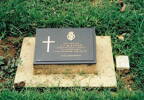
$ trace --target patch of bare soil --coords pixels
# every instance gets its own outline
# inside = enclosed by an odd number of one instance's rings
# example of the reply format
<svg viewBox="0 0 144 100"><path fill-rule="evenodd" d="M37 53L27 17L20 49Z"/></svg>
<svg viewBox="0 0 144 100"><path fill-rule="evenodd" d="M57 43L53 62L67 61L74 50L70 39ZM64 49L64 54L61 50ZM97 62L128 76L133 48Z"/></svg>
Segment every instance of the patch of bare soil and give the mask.
<svg viewBox="0 0 144 100"><path fill-rule="evenodd" d="M132 89L132 87L134 83L134 75L130 74L130 71L128 70L123 70L125 71L116 72L120 75L118 76L121 76L121 78L125 85L125 87L131 91Z"/></svg>
<svg viewBox="0 0 144 100"><path fill-rule="evenodd" d="M0 79L0 83L2 83L6 81L5 79Z"/></svg>
<svg viewBox="0 0 144 100"><path fill-rule="evenodd" d="M132 85L134 84L133 77L132 75L127 75L123 77L122 78L123 82L124 81L126 88L129 88L127 89L132 90Z"/></svg>
<svg viewBox="0 0 144 100"><path fill-rule="evenodd" d="M16 46L15 48L14 41L18 38L10 37L9 37L5 40L0 40L0 56L2 56L6 59L14 57L17 51L16 50Z"/></svg>
<svg viewBox="0 0 144 100"><path fill-rule="evenodd" d="M91 2L93 5L97 5L102 4L102 0L91 0Z"/></svg>

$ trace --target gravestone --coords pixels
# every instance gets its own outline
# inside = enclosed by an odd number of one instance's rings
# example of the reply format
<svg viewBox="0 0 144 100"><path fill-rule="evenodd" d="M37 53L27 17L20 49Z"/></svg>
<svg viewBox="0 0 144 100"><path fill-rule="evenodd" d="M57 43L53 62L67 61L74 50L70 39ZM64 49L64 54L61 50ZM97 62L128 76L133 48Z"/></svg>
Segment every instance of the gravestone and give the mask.
<svg viewBox="0 0 144 100"><path fill-rule="evenodd" d="M46 28L44 29L37 29L36 32L36 39L35 50L35 54L34 65L38 65L57 64L95 64L96 62L96 47L95 36L95 29L93 28Z"/></svg>
<svg viewBox="0 0 144 100"><path fill-rule="evenodd" d="M95 29L93 28L45 28L43 29L37 29L36 32L35 54L34 61L34 74L54 74L65 73L69 74L76 73L96 73L96 46L95 33Z"/></svg>

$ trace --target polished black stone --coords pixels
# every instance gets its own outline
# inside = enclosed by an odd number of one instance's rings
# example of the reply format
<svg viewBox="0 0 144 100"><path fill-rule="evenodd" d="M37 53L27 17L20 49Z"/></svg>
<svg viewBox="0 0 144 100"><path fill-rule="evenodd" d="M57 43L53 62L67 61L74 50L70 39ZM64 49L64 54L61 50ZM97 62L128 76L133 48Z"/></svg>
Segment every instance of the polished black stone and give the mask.
<svg viewBox="0 0 144 100"><path fill-rule="evenodd" d="M95 29L93 28L39 28L41 29L36 29L36 36L35 51L34 64L91 64L96 63L96 50Z"/></svg>

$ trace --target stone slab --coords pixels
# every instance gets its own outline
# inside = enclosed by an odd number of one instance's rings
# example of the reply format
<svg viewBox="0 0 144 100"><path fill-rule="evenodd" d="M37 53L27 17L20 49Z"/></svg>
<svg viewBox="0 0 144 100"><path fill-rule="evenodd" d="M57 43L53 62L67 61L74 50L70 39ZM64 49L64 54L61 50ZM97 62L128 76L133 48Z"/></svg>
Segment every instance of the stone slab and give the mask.
<svg viewBox="0 0 144 100"><path fill-rule="evenodd" d="M116 69L119 70L129 70L130 69L129 60L128 56L120 55L115 57L116 59Z"/></svg>
<svg viewBox="0 0 144 100"><path fill-rule="evenodd" d="M96 44L97 48L96 49L97 53L96 60L97 58L97 63L96 65L97 69L97 73L93 74L59 74L41 75L34 75L33 72L33 62L34 52L35 38L33 37L28 37L24 38L21 50L20 57L22 61L20 65L19 65L17 69L15 78L14 83L17 84L15 83L25 82L25 87L117 87L117 84L115 72L113 57L112 53L111 38L110 36L97 36L96 39Z"/></svg>

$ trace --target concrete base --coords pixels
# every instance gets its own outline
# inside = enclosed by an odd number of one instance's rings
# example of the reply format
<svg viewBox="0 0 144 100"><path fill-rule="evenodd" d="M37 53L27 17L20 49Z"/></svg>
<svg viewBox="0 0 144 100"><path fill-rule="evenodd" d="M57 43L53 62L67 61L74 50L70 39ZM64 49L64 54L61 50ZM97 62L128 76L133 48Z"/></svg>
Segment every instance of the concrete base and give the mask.
<svg viewBox="0 0 144 100"><path fill-rule="evenodd" d="M97 57L96 56L97 61L96 68L97 70L95 74L86 74L82 73L76 74L69 74L65 73L61 74L40 75L34 75L33 72L33 62L34 52L35 42L35 38L31 37L28 37L24 38L21 51L20 57L22 61L22 63L18 66L16 74L14 83L16 84L21 82L25 82L25 87L116 87L117 85L116 77L115 72L113 57L112 53L111 38L108 36L97 36L96 39L96 43L97 49L96 47Z"/></svg>
<svg viewBox="0 0 144 100"><path fill-rule="evenodd" d="M35 75L42 74L82 74L80 73L87 74L95 74L97 72L96 69L96 64L92 64L90 65L86 64L82 64L70 65L71 64L67 65L68 64L64 65L34 65L33 67L33 71Z"/></svg>

